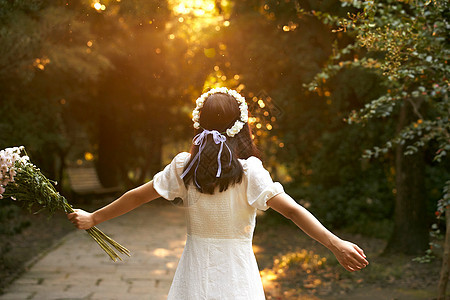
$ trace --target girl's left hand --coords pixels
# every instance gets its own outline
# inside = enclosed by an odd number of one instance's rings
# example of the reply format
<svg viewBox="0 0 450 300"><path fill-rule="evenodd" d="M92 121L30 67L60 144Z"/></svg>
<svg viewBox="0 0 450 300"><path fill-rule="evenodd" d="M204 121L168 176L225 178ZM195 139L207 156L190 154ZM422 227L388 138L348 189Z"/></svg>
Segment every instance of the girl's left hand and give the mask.
<svg viewBox="0 0 450 300"><path fill-rule="evenodd" d="M85 230L95 226L94 217L93 219L93 214L80 209L74 209L74 212L67 215L68 219L79 229L85 229Z"/></svg>
<svg viewBox="0 0 450 300"><path fill-rule="evenodd" d="M337 244L335 249L332 251L341 265L347 270L351 272L360 270L366 267L370 263L366 259L366 257L363 250L356 245L350 242L344 240L340 240Z"/></svg>

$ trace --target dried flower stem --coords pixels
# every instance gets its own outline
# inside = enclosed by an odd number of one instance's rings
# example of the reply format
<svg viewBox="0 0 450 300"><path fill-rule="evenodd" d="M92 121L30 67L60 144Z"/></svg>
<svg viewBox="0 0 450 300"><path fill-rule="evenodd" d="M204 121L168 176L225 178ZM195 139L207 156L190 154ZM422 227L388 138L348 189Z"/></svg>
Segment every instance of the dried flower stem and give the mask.
<svg viewBox="0 0 450 300"><path fill-rule="evenodd" d="M117 261L117 259L122 260L116 253L106 242L110 244L120 252L127 255L127 256L131 256L130 251L126 248L108 236L95 226L85 231L99 244L99 245L110 257L113 261ZM70 205L65 201L65 208L66 212L70 213L74 211Z"/></svg>

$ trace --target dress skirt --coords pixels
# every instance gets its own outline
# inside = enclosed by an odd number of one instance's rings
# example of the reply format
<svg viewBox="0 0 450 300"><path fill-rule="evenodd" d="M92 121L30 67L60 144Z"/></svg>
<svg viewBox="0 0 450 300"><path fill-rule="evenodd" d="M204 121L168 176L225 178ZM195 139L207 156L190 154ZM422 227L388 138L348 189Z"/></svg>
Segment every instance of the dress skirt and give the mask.
<svg viewBox="0 0 450 300"><path fill-rule="evenodd" d="M172 285L167 300L211 300L215 299L228 300L260 300L265 299L263 288L257 264L252 248L252 241L249 239L230 239L204 238L192 235L188 235L185 247L174 277Z"/></svg>

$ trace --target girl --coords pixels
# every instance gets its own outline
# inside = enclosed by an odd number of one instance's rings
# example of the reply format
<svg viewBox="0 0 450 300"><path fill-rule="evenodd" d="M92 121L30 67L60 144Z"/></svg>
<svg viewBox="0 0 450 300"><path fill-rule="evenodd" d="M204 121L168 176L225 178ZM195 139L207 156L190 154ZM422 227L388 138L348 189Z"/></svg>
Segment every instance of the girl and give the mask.
<svg viewBox="0 0 450 300"><path fill-rule="evenodd" d="M185 152L178 154L164 170L154 176L153 180L139 187L127 192L117 200L93 213L77 210L67 216L79 229L87 229L95 225L123 214L159 197L171 200L180 197L187 208L187 241L169 292L168 299L265 299L263 288L254 254L252 250L252 240L257 209L265 210L270 207L293 221L300 229L332 251L341 265L349 271L359 270L369 265L363 251L356 245L340 239L329 231L308 211L297 203L283 191L281 184L272 181L270 175L264 168L256 150L248 123L248 114L246 101L238 92L224 88L215 88L197 98L197 106L193 112L193 119L196 132L190 153Z"/></svg>

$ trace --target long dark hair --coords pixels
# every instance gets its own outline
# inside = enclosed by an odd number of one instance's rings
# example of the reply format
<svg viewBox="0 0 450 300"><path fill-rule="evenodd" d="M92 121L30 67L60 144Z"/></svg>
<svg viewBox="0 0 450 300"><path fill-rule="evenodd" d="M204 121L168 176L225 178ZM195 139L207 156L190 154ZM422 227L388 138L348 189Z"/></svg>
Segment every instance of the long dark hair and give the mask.
<svg viewBox="0 0 450 300"><path fill-rule="evenodd" d="M216 130L226 136L226 145L231 149L231 165L230 162L230 152L224 149L222 152L221 161L222 171L220 177L216 177L218 166L217 158L220 148L220 144L215 144L211 135L207 136L206 145L201 153L200 161L197 168L197 162L194 163L196 166L191 168L183 179L186 186L194 180L195 173L197 183L196 187L201 193L214 194L217 185L220 192L225 191L228 187L242 181L243 169L238 159L246 159L252 156L259 157L259 153L253 141L251 130L247 122L235 137L228 137L225 132L229 128L240 118L240 113L239 104L233 96L223 93L216 93L209 96L205 101L203 106L200 111L200 122L201 128L196 130L195 134L201 133L204 129L211 130ZM191 157L185 168L185 171L199 151L199 146L193 145L190 151Z"/></svg>

